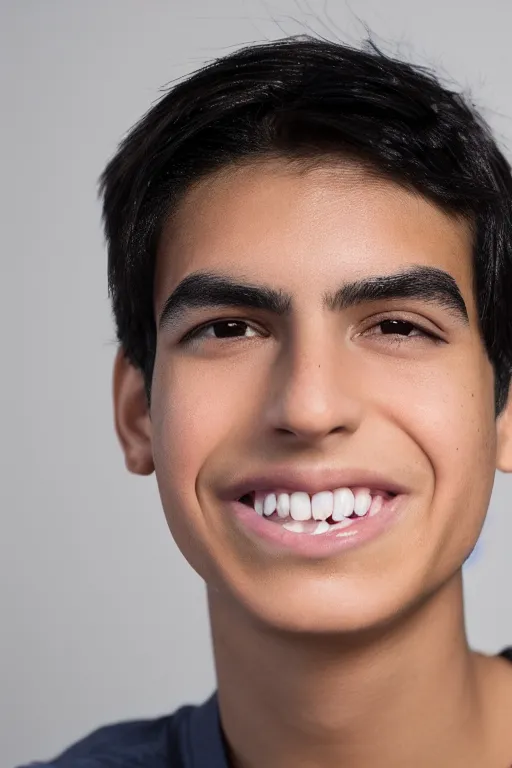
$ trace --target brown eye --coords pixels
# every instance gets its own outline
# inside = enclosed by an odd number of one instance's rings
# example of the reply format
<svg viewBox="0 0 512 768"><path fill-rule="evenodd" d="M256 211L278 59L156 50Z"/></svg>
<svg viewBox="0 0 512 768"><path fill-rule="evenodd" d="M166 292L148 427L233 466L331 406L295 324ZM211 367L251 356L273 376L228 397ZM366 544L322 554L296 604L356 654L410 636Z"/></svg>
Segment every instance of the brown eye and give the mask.
<svg viewBox="0 0 512 768"><path fill-rule="evenodd" d="M217 321L203 328L202 330L206 330L206 328L210 328L215 329L213 333L213 338L230 338L244 335L245 329L250 326L242 321L234 321L228 320L226 321Z"/></svg>
<svg viewBox="0 0 512 768"><path fill-rule="evenodd" d="M364 331L361 336L381 339L386 338L391 342L400 343L408 340L438 342L443 340L432 331L423 327L416 323L407 319L394 316L396 317L386 317L381 319L373 318L373 324Z"/></svg>
<svg viewBox="0 0 512 768"><path fill-rule="evenodd" d="M381 329L383 335L393 335L410 336L413 331L418 331L422 334L425 333L412 323L407 321L396 319L388 319L380 322L378 325Z"/></svg>
<svg viewBox="0 0 512 768"><path fill-rule="evenodd" d="M241 339L248 338L259 335L257 331L245 321L228 319L220 319L215 321L205 324L188 332L182 340L182 344L189 342L198 342L203 339L218 340Z"/></svg>

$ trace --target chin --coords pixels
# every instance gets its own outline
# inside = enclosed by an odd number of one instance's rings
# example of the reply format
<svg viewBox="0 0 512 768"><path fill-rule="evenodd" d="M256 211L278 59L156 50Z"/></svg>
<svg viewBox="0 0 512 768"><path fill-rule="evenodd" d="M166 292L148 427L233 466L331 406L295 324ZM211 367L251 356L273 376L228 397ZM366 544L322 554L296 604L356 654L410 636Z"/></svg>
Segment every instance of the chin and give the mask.
<svg viewBox="0 0 512 768"><path fill-rule="evenodd" d="M222 613L233 625L238 621L257 624L281 632L311 635L358 634L387 630L422 608L434 594L450 583L458 584L462 565L474 544L474 536L458 539L442 554L434 544L435 537L411 535L407 546L398 530L384 542L377 540L339 556L309 559L296 555L274 553L270 559L265 549L248 545L228 529L213 537L201 523L192 526L185 516L168 516L169 526L179 548L191 566L206 583L210 598L210 609Z"/></svg>
<svg viewBox="0 0 512 768"><path fill-rule="evenodd" d="M216 600L221 599L237 614L242 613L248 619L280 632L315 635L364 633L392 626L395 622L424 601L426 591L424 585L411 583L403 577L397 580L380 576L367 577L341 576L335 573L315 577L290 573L277 576L230 579L223 574L222 584L216 580Z"/></svg>

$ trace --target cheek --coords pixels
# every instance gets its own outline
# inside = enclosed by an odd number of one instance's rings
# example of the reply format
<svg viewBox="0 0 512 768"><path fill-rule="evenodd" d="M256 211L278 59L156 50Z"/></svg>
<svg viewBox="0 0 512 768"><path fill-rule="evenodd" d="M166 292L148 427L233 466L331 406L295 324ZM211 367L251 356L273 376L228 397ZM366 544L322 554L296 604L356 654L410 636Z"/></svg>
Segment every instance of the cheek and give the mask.
<svg viewBox="0 0 512 768"><path fill-rule="evenodd" d="M198 500L198 484L203 490L212 474L212 466L225 449L228 454L236 457L237 432L247 437L249 410L254 410L255 392L254 379L251 393L238 377L235 383L227 371L215 371L212 365L201 376L200 365L175 365L174 361L159 369L155 365L152 400L152 442L155 470L163 507L170 530L180 549L189 562L204 579L212 575L207 572L214 559L209 551L213 539Z"/></svg>
<svg viewBox="0 0 512 768"><path fill-rule="evenodd" d="M237 432L244 433L244 415L248 410L248 403L254 403L254 398L238 379L235 387L230 375L225 370L216 374L211 364L202 376L200 366L196 365L171 366L158 380L158 390L153 401L153 409L155 426L153 430L154 451L159 454L160 463L165 466L169 482L183 490L193 486L211 457L227 442L232 446L236 439Z"/></svg>
<svg viewBox="0 0 512 768"><path fill-rule="evenodd" d="M489 480L494 474L496 445L496 435L492 383L492 377L486 367L477 366L472 370L466 361L466 366L457 366L452 370L432 375L418 393L418 397L423 403L416 408L419 440L433 466L437 482L449 485L456 491L467 494L470 489L485 488L487 493Z"/></svg>
<svg viewBox="0 0 512 768"><path fill-rule="evenodd" d="M423 376L405 379L401 402L409 404L403 417L398 416L400 405L397 398L394 402L395 413L430 467L433 480L431 504L424 521L424 532L435 549L434 556L443 556L445 565L460 563L474 547L484 522L493 486L496 462L496 426L494 408L492 367L481 354L468 355L467 350L463 358L450 360L450 365L434 367L425 371Z"/></svg>

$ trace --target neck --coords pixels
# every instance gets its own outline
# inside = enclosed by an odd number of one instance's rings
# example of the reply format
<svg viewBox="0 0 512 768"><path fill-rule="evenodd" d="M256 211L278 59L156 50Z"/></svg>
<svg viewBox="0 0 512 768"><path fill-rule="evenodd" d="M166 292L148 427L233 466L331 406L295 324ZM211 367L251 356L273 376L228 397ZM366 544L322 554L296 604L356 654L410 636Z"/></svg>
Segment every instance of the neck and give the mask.
<svg viewBox="0 0 512 768"><path fill-rule="evenodd" d="M475 659L468 647L464 627L462 581L460 574L414 613L381 631L358 637L285 634L263 625L220 592L208 592L221 719L235 767L264 766L271 768L347 765L351 768L451 765L462 765L466 755L474 759L474 748L479 738L479 690Z"/></svg>

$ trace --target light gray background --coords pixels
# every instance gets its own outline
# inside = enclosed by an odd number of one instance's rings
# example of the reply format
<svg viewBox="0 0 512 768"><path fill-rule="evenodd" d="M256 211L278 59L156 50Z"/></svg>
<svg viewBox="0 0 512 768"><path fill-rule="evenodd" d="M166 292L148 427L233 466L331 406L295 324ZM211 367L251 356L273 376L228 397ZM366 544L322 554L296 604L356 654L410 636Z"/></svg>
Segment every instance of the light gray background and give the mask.
<svg viewBox="0 0 512 768"><path fill-rule="evenodd" d="M506 147L512 138L511 46L512 4L509 0L353 0L258 2L234 0L172 2L118 0L4 1L0 3L1 151L1 388L2 421L0 503L0 765L6 766L49 757L96 726L113 720L160 715L185 702L200 702L215 686L203 584L181 557L165 525L154 478L140 478L127 474L113 428L111 409L111 369L115 348L106 284L106 263L95 180L123 134L156 101L164 84L241 45L307 31L356 42L365 34L360 19L369 25L382 45L419 63L430 64L470 90ZM473 646L492 653L512 642L512 613L509 609L512 580L512 478L498 475L482 542L466 569L468 630Z"/></svg>

